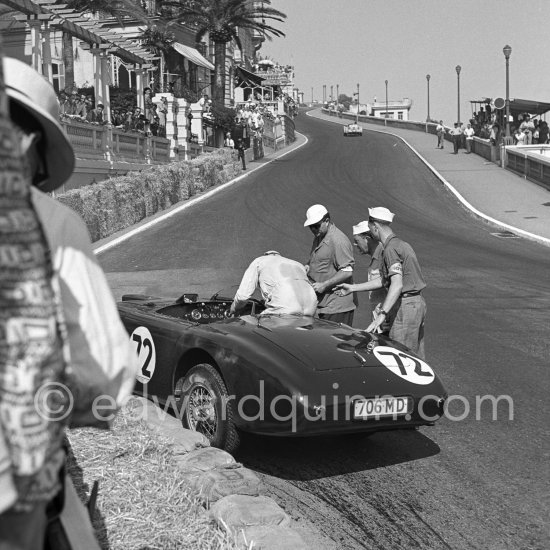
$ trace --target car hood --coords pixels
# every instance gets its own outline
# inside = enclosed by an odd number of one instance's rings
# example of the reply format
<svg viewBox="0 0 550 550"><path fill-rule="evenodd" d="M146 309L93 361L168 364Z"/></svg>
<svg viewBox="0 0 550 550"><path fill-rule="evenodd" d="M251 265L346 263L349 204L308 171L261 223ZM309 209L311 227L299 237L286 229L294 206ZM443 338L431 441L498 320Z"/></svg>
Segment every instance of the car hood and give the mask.
<svg viewBox="0 0 550 550"><path fill-rule="evenodd" d="M363 367L368 366L377 367L382 366L372 350L378 345L388 345L388 339L360 331L347 326L309 317L275 316L261 316L250 318L249 322L255 325L253 332L262 338L283 349L307 366L314 370L330 370Z"/></svg>

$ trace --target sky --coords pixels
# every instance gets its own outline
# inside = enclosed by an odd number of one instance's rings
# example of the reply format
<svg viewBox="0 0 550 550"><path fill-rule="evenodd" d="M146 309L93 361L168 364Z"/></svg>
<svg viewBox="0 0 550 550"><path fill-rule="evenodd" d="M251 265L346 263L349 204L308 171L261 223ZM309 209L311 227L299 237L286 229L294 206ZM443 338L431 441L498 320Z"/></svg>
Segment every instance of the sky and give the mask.
<svg viewBox="0 0 550 550"><path fill-rule="evenodd" d="M385 80L388 80L388 100L412 99L410 119L424 121L428 113L428 84L425 75L429 74L430 117L451 125L458 117L458 80L455 67L460 64L460 113L462 122L472 117L471 101L486 98L506 97L506 70L503 46L512 46L509 69L510 98L527 99L550 102L550 0L272 0L271 6L288 15L284 23L272 24L287 36L264 42L258 55L295 67L295 86L304 92L304 100L309 103L312 97L322 101L324 84L329 96L331 85L335 97L338 84L340 94L353 95L359 82L360 102L385 101Z"/></svg>

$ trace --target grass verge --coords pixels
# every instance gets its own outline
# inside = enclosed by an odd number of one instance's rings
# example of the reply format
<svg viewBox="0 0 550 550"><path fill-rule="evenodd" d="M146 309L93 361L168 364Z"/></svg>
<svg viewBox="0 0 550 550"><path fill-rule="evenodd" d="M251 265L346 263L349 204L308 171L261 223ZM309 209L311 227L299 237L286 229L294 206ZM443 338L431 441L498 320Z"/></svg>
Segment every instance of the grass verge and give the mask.
<svg viewBox="0 0 550 550"><path fill-rule="evenodd" d="M176 464L170 441L150 430L138 414L131 414L138 405L136 400L130 399L117 416L110 431L103 431L90 428L71 430L69 436L71 450L69 458L69 471L82 501L87 501L93 482L99 479L99 491L94 522L97 537L103 550L148 550L197 549L236 550L242 547L234 539L209 519L197 497L182 479L181 470Z"/></svg>

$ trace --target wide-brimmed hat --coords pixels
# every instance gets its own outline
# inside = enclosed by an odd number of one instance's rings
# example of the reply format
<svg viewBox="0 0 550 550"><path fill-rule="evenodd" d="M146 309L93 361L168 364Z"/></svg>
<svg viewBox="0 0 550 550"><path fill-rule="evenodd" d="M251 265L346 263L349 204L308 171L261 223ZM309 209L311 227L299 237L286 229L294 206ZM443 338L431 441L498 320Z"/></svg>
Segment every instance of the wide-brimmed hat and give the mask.
<svg viewBox="0 0 550 550"><path fill-rule="evenodd" d="M51 84L37 72L28 65L14 58L4 57L3 62L3 68L6 92L10 100L15 102L37 120L43 130L44 150L44 160L47 171L47 178L36 185L43 191L53 191L69 179L74 170L75 158L73 149L64 132L59 122L59 106L56 94Z"/></svg>
<svg viewBox="0 0 550 550"><path fill-rule="evenodd" d="M315 224L319 222L324 218L327 213L328 215L328 210L324 206L320 204L315 204L309 208L306 212L306 220L304 223L304 227Z"/></svg>

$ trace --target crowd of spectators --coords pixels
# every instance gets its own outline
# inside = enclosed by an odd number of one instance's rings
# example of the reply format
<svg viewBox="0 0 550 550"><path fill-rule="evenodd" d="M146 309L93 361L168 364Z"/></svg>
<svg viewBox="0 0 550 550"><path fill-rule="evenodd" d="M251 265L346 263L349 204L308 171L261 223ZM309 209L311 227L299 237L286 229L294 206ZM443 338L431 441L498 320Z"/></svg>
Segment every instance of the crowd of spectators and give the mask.
<svg viewBox="0 0 550 550"><path fill-rule="evenodd" d="M546 144L550 143L549 127L546 121L533 117L528 113L523 113L514 116L510 115L509 126L514 145ZM492 109L490 103L484 107L480 107L479 111L475 112L470 122L475 133L475 135L481 138L490 140L493 145L499 144L503 135L503 127L506 123L505 114L499 115L499 111Z"/></svg>
<svg viewBox="0 0 550 550"><path fill-rule="evenodd" d="M94 101L91 96L74 90L69 94L62 90L58 95L59 109L60 120L81 122L100 125L110 123L114 128L121 129L126 132L135 132L153 136L166 137L166 117L168 110L167 99L163 97L159 106L152 101L150 88L145 88L144 93L144 111L136 105L132 108L112 106L110 121L106 118L104 106L100 101L94 106Z"/></svg>

